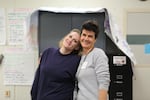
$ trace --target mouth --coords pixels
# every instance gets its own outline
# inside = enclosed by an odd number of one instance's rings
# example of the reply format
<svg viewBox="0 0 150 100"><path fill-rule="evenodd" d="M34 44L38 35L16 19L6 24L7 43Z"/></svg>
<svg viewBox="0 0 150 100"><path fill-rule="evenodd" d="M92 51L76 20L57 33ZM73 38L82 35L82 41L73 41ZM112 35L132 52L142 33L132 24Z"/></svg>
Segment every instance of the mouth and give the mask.
<svg viewBox="0 0 150 100"><path fill-rule="evenodd" d="M66 40L67 45L69 45L70 47L71 44L72 43L68 40Z"/></svg>
<svg viewBox="0 0 150 100"><path fill-rule="evenodd" d="M82 44L89 45L87 44L91 44L87 41L82 41Z"/></svg>

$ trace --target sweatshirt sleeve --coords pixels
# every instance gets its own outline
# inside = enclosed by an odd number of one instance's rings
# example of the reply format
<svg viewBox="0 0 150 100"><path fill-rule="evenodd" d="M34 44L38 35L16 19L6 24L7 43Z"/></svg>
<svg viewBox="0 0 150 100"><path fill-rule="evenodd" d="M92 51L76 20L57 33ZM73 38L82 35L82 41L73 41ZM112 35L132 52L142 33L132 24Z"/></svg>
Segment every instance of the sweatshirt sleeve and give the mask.
<svg viewBox="0 0 150 100"><path fill-rule="evenodd" d="M48 53L50 53L48 52L54 48L49 48L45 50L42 54L40 58L39 66L38 67L36 71L34 79L30 93L31 93L31 100L37 100L38 88L39 88L38 85L39 87L40 74L41 64L44 60L45 61L46 58Z"/></svg>
<svg viewBox="0 0 150 100"><path fill-rule="evenodd" d="M99 89L104 89L108 91L109 86L110 82L110 75L109 71L108 58L103 50L99 49L101 50L97 50L99 51L95 54L95 66L96 76L98 81L99 87Z"/></svg>
<svg viewBox="0 0 150 100"><path fill-rule="evenodd" d="M40 75L40 68L41 62L43 58L46 51L46 49L41 56L40 58L39 65L35 73L34 79L30 93L31 93L31 100L37 100L38 88L39 81Z"/></svg>
<svg viewBox="0 0 150 100"><path fill-rule="evenodd" d="M38 89L38 85L40 74L40 67L38 67L38 69L36 71L35 77L32 85L31 92L31 100L37 100L37 95Z"/></svg>

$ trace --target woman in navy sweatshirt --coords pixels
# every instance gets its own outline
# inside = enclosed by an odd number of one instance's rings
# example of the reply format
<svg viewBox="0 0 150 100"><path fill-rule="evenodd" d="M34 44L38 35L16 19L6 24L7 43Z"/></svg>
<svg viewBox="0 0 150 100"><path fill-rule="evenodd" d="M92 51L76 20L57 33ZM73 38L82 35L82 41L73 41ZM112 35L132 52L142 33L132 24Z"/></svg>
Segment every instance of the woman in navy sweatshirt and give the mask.
<svg viewBox="0 0 150 100"><path fill-rule="evenodd" d="M80 31L77 29L73 29L61 40L60 44L60 48L49 48L44 51L40 59L40 63L35 75L35 76L31 91L31 96L32 100L73 100L73 93L75 82L75 75L81 58L77 51L79 50L80 46L79 40L80 38Z"/></svg>

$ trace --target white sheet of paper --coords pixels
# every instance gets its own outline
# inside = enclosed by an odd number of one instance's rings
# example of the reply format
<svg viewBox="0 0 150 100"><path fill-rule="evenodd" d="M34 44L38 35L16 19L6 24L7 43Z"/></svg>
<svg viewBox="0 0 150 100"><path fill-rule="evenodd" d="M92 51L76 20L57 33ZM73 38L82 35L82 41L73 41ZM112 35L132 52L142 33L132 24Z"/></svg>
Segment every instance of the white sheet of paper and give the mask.
<svg viewBox="0 0 150 100"><path fill-rule="evenodd" d="M84 62L83 63L81 67L81 69L85 69L87 66L88 62L86 61Z"/></svg>
<svg viewBox="0 0 150 100"><path fill-rule="evenodd" d="M4 8L0 8L0 45L5 45L6 43L6 32L5 19L6 15L5 17L5 9Z"/></svg>
<svg viewBox="0 0 150 100"><path fill-rule="evenodd" d="M34 59L34 54L30 53L5 53L4 57L5 55L5 57L3 65L4 67L3 74L4 72L4 85L31 85L33 81L34 71L35 60Z"/></svg>

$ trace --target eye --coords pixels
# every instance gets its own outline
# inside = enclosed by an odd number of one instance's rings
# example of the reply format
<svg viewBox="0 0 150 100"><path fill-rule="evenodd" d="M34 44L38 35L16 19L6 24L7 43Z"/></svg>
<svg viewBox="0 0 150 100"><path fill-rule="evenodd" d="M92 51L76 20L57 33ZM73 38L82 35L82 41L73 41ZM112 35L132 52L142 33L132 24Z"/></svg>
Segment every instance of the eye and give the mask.
<svg viewBox="0 0 150 100"><path fill-rule="evenodd" d="M69 35L69 38L72 38L72 35Z"/></svg>
<svg viewBox="0 0 150 100"><path fill-rule="evenodd" d="M79 42L75 39L72 40L76 43L77 43Z"/></svg>
<svg viewBox="0 0 150 100"><path fill-rule="evenodd" d="M82 36L86 37L85 36L87 35L83 33Z"/></svg>
<svg viewBox="0 0 150 100"><path fill-rule="evenodd" d="M93 35L89 35L88 37L93 38Z"/></svg>

